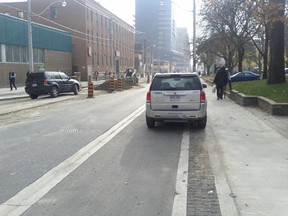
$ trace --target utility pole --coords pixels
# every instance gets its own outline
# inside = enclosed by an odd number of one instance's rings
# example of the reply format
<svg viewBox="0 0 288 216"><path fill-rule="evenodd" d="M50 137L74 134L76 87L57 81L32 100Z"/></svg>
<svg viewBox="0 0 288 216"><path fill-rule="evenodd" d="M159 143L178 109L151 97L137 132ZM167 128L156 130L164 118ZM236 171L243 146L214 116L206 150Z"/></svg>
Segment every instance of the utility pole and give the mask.
<svg viewBox="0 0 288 216"><path fill-rule="evenodd" d="M192 38L193 42L192 40L193 44L193 72L196 72L196 4L195 0L193 0L193 40Z"/></svg>
<svg viewBox="0 0 288 216"><path fill-rule="evenodd" d="M32 22L31 18L32 14L31 7L31 0L29 0L27 1L28 7L28 18L27 16L28 20L28 46L29 68L29 72L34 72L34 68L33 51L32 34Z"/></svg>

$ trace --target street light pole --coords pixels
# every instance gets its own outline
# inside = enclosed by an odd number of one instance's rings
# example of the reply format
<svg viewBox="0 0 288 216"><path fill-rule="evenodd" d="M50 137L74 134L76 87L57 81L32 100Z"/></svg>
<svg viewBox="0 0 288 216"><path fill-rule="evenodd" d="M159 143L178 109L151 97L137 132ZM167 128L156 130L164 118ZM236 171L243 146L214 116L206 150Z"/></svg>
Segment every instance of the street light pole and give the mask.
<svg viewBox="0 0 288 216"><path fill-rule="evenodd" d="M29 65L29 72L34 72L34 65L33 54L33 50L32 33L32 22L31 18L32 14L31 7L31 0L29 0L27 1L28 7L28 49Z"/></svg>

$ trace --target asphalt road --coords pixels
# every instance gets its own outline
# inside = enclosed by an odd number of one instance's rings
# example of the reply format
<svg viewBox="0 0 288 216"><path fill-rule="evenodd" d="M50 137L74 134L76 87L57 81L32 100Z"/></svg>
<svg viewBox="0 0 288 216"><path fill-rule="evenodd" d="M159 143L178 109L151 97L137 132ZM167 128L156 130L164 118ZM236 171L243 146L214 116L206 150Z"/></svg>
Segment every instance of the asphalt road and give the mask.
<svg viewBox="0 0 288 216"><path fill-rule="evenodd" d="M171 215L172 209L176 209L180 207L173 207L178 166L185 124L165 124L154 130L148 130L145 122L144 105L147 88L137 87L130 91L99 95L91 99L72 96L67 96L63 102L59 96L58 102L25 109L1 116L2 123L1 127L0 186L1 190L0 197L1 202L0 213L8 215L6 211L14 211L11 215L35 215L126 215ZM14 104L13 109L28 106L35 103L45 103L50 100L55 100L50 98L45 98L37 100L22 101ZM187 181L183 183L181 178L180 183L187 185ZM187 179L187 168L185 171ZM183 162L187 164L187 159ZM188 155L188 146L186 151ZM189 146L189 142L185 144Z"/></svg>
<svg viewBox="0 0 288 216"><path fill-rule="evenodd" d="M174 213L186 209L188 216L196 215L229 216L239 215L244 216L257 215L266 216L281 216L286 214L287 204L288 152L287 148L288 130L287 117L271 116L256 108L241 107L229 99L217 100L210 87L206 91L208 102L208 123L205 130L192 129L186 124L159 124L154 130L148 130L145 124L144 106L147 84L127 91L101 95L88 100L85 95L61 97L54 99L46 98L34 101L29 99L14 104L13 108L8 104L1 105L0 111L17 109L21 111L1 115L0 170L0 201L0 214L7 210L16 210L12 215L19 215L25 211L24 215L156 215L186 215ZM181 188L187 191L186 197ZM53 100L54 104L46 103Z"/></svg>

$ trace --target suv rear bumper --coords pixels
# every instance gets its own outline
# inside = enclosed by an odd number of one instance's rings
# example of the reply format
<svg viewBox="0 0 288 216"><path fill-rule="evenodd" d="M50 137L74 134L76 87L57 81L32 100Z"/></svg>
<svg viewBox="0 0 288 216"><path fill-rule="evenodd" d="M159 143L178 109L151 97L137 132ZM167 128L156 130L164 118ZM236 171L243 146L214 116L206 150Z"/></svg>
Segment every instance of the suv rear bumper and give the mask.
<svg viewBox="0 0 288 216"><path fill-rule="evenodd" d="M51 86L34 87L32 87L28 86L30 87L25 87L25 92L30 95L30 94L39 95L49 94L51 90Z"/></svg>
<svg viewBox="0 0 288 216"><path fill-rule="evenodd" d="M200 105L200 109L198 110L190 110L186 111L180 110L161 110L152 110L150 104L151 103L146 103L146 116L156 121L174 120L189 121L193 121L201 119L206 117L207 115L206 111L207 109L207 103L201 103Z"/></svg>

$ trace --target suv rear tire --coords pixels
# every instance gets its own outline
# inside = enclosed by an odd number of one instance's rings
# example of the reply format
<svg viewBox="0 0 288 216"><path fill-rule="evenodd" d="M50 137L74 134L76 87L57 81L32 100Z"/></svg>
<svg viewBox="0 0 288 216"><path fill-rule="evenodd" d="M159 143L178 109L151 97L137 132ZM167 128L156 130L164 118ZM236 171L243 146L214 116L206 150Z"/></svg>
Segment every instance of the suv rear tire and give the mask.
<svg viewBox="0 0 288 216"><path fill-rule="evenodd" d="M207 114L205 117L200 119L199 121L198 119L198 128L200 129L204 129L206 127L207 119Z"/></svg>
<svg viewBox="0 0 288 216"><path fill-rule="evenodd" d="M56 86L52 86L51 89L50 93L50 97L54 98L58 96L59 94L59 90Z"/></svg>
<svg viewBox="0 0 288 216"><path fill-rule="evenodd" d="M38 95L34 94L29 94L29 97L32 99L37 99L38 97Z"/></svg>
<svg viewBox="0 0 288 216"><path fill-rule="evenodd" d="M155 126L155 121L153 119L146 116L146 123L148 128L154 128Z"/></svg>

